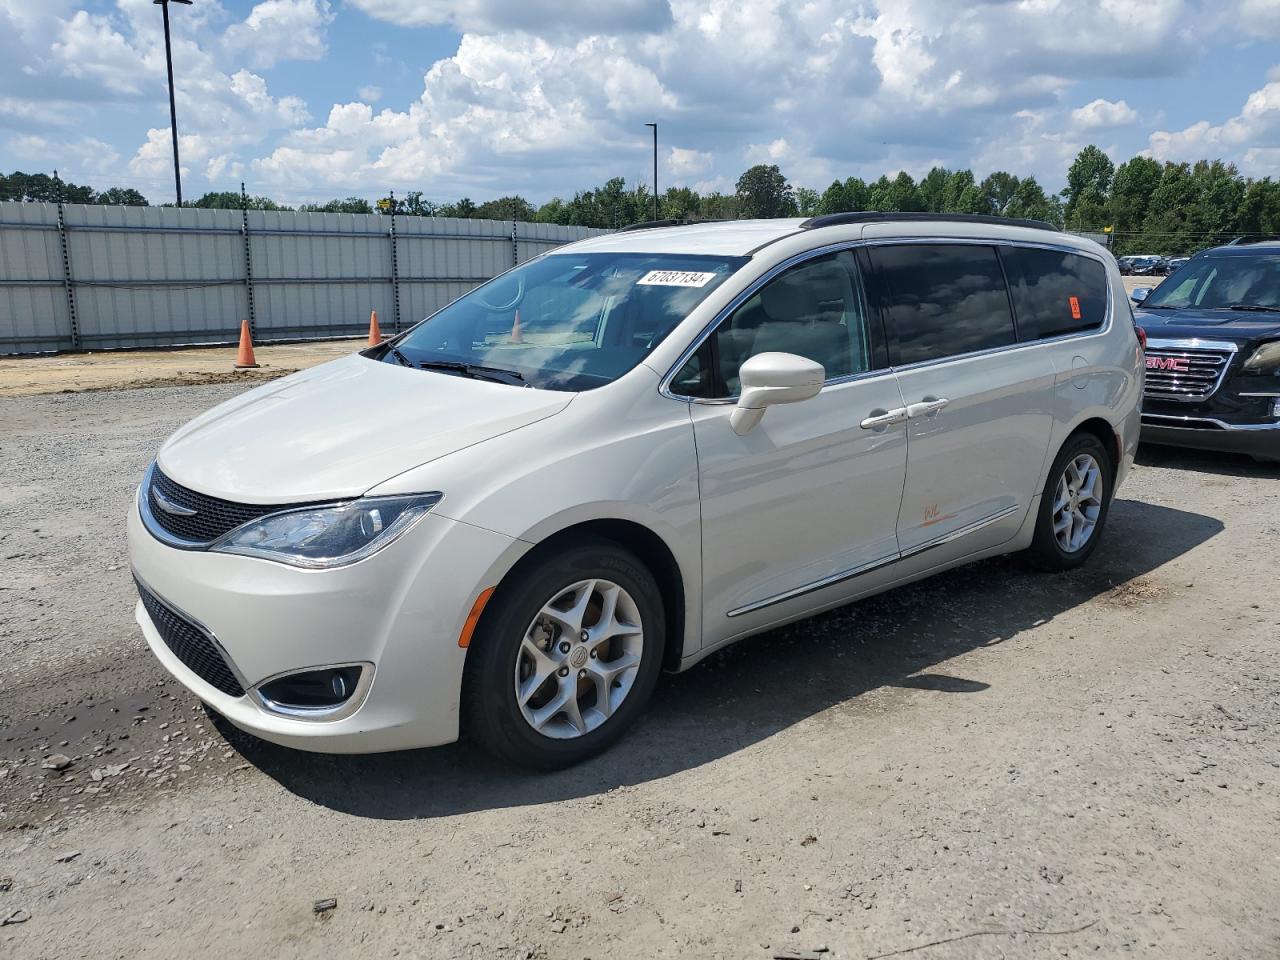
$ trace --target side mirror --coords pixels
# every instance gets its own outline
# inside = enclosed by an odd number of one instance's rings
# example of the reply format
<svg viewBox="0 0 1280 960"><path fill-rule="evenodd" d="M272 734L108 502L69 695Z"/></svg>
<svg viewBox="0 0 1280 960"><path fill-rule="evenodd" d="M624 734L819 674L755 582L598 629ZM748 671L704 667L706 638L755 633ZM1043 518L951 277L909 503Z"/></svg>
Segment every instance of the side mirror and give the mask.
<svg viewBox="0 0 1280 960"><path fill-rule="evenodd" d="M800 402L817 395L821 390L826 379L824 367L819 363L794 354L767 352L750 357L740 368L741 395L729 421L736 434L745 435L757 425L770 405Z"/></svg>
<svg viewBox="0 0 1280 960"><path fill-rule="evenodd" d="M1152 292L1152 288L1146 287L1139 287L1130 292L1130 300L1136 304L1142 304L1149 296Z"/></svg>

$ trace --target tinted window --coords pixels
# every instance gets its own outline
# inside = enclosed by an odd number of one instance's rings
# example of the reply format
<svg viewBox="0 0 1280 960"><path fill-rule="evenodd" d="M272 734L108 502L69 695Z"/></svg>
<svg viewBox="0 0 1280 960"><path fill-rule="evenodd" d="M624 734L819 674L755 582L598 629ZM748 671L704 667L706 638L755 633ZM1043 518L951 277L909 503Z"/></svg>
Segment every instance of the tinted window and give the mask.
<svg viewBox="0 0 1280 960"><path fill-rule="evenodd" d="M856 272L850 252L842 252L803 262L779 275L746 300L719 325L710 339L679 372L671 384L675 392L692 396L734 396L740 391L739 371L746 359L763 352L785 352L799 355L823 364L828 380L870 370L870 347Z"/></svg>
<svg viewBox="0 0 1280 960"><path fill-rule="evenodd" d="M871 248L870 256L876 271L880 302L884 308L890 343L896 343L895 364L903 365L1007 345L1015 342L1014 326L1003 273L994 248L977 245L905 244Z"/></svg>
<svg viewBox="0 0 1280 960"><path fill-rule="evenodd" d="M1107 300L1107 278L1105 268L1097 261L1074 254L1034 248L1009 248L1002 251L1016 311L1019 338L1024 341L1040 339L1098 328L1105 319Z"/></svg>

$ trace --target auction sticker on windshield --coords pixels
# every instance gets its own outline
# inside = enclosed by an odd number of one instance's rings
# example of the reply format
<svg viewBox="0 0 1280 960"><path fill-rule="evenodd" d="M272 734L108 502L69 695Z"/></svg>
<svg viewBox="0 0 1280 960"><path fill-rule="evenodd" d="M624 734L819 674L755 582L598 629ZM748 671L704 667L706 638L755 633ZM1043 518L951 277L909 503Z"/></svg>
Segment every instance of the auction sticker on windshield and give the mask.
<svg viewBox="0 0 1280 960"><path fill-rule="evenodd" d="M715 278L716 274L709 272L692 272L668 270L652 270L637 281L637 285L656 285L690 287L702 287Z"/></svg>

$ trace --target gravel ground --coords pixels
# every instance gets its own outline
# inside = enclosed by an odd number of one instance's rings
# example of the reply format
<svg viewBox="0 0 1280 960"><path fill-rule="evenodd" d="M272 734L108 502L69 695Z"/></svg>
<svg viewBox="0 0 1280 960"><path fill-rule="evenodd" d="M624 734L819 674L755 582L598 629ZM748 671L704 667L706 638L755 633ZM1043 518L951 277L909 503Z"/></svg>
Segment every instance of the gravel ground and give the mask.
<svg viewBox="0 0 1280 960"><path fill-rule="evenodd" d="M463 746L359 759L292 754L223 729L151 661L135 628L122 526L134 485L159 440L182 421L243 387L228 385L0 399L0 957L199 957L250 952L272 956L612 958L1120 956L1244 958L1280 956L1280 593L1280 471L1242 459L1148 450L1114 506L1106 540L1086 569L1059 578L1026 574L1013 559L984 562L740 644L683 675L664 678L641 727L607 755L568 772L537 776L502 768Z"/></svg>

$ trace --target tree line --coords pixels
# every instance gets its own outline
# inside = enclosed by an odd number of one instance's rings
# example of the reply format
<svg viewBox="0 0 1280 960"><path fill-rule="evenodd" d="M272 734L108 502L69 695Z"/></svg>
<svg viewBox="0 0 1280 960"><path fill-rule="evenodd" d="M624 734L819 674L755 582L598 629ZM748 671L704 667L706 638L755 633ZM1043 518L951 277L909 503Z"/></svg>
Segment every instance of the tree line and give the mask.
<svg viewBox="0 0 1280 960"><path fill-rule="evenodd" d="M1097 146L1083 148L1067 170L1066 187L1059 193L1048 193L1035 179L997 170L979 181L971 170L934 167L918 181L905 172L868 182L856 177L835 180L823 191L791 184L777 165L757 164L740 175L733 192L700 193L688 187L670 187L658 197L656 219L694 220L788 217L863 211L973 214L1042 220L1076 232L1109 232L1114 253L1184 254L1240 236L1280 236L1280 180L1244 178L1234 165L1217 160L1175 164L1137 156L1117 166ZM371 213L541 222L611 229L655 218L654 198L647 183L629 184L619 176L598 187L577 192L569 199L556 197L538 207L517 194L475 204L469 197L445 204L429 200L419 190L383 198L376 205L359 196L289 207L263 196L248 196L232 191L206 193L190 206L209 208ZM43 175L18 173L0 177L0 199L148 205L136 190L116 187L101 193Z"/></svg>

